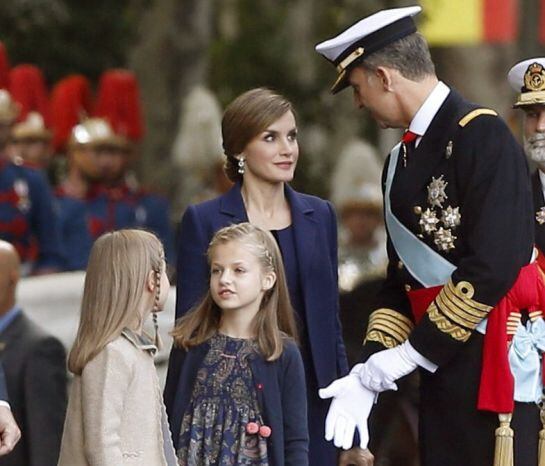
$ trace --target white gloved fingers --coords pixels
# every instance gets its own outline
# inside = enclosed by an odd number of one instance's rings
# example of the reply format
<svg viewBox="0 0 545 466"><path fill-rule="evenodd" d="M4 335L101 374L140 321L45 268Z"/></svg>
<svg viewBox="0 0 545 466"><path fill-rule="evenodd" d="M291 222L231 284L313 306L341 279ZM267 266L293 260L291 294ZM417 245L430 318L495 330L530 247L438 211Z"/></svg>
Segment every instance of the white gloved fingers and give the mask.
<svg viewBox="0 0 545 466"><path fill-rule="evenodd" d="M353 447L353 442L355 430L356 425L354 420L350 419L348 419L346 424L344 438L343 440L342 447L344 450L348 450Z"/></svg>
<svg viewBox="0 0 545 466"><path fill-rule="evenodd" d="M331 384L326 387L319 390L319 395L321 399L326 399L339 396L343 393L345 386L348 382L347 378L351 376L346 376L332 382Z"/></svg>
<svg viewBox="0 0 545 466"><path fill-rule="evenodd" d="M325 439L330 442L334 437L335 427L337 420L339 417L339 413L337 409L335 409L335 400L333 400L327 414L325 422Z"/></svg>
<svg viewBox="0 0 545 466"><path fill-rule="evenodd" d="M367 420L366 420L362 422L358 422L357 426L360 438L360 448L365 449L367 448L369 440L369 434Z"/></svg>
<svg viewBox="0 0 545 466"><path fill-rule="evenodd" d="M343 416L339 416L335 425L335 430L333 442L334 444L337 448L341 448L342 447L346 429L347 421L345 417Z"/></svg>

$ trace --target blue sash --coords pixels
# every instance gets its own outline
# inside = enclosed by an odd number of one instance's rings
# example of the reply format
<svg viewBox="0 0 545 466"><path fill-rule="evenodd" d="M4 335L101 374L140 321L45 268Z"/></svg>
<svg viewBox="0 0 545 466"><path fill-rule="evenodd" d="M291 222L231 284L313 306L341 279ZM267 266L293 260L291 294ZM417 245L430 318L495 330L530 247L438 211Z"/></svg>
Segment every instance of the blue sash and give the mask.
<svg viewBox="0 0 545 466"><path fill-rule="evenodd" d="M397 254L410 274L426 288L442 285L446 283L456 268L455 266L431 248L417 237L404 225L395 217L391 209L390 194L392 184L396 169L401 143L392 148L386 180L384 200L385 204L385 220L389 235Z"/></svg>

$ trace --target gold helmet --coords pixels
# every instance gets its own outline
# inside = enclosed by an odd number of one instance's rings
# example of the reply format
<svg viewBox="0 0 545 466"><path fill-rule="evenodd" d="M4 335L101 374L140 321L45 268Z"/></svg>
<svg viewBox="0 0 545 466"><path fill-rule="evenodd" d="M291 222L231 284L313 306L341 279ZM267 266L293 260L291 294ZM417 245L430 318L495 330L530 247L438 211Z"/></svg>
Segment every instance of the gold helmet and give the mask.
<svg viewBox="0 0 545 466"><path fill-rule="evenodd" d="M25 120L14 125L11 134L13 140L18 141L26 139L36 139L46 141L52 140L52 132L46 128L44 119L40 113L36 112L29 112Z"/></svg>
<svg viewBox="0 0 545 466"><path fill-rule="evenodd" d="M129 139L115 133L108 121L102 118L88 118L73 128L71 134L69 142L69 146L107 146L122 149L129 149Z"/></svg>
<svg viewBox="0 0 545 466"><path fill-rule="evenodd" d="M9 92L4 89L0 89L0 123L5 124L9 124L13 123L19 114L20 110L19 106L12 98Z"/></svg>

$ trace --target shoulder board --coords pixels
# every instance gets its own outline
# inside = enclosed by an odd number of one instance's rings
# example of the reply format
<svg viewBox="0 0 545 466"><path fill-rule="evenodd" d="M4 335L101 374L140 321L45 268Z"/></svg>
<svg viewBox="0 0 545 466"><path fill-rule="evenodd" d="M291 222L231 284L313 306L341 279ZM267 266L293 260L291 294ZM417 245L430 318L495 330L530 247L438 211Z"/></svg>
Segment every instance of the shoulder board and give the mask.
<svg viewBox="0 0 545 466"><path fill-rule="evenodd" d="M479 108L473 110L460 119L458 123L460 127L464 127L471 121L477 117L481 115L487 115L498 116L497 112L491 109L485 108Z"/></svg>

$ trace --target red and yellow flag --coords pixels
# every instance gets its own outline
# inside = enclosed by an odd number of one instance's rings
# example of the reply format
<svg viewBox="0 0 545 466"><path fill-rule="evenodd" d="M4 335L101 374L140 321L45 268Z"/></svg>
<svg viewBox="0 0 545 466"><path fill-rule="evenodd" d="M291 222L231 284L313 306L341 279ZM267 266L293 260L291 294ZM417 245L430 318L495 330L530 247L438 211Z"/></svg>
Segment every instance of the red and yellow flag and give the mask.
<svg viewBox="0 0 545 466"><path fill-rule="evenodd" d="M435 46L452 45L467 45L483 43L506 43L516 40L518 32L518 20L519 4L518 0L420 0L423 10L419 28L430 44Z"/></svg>

